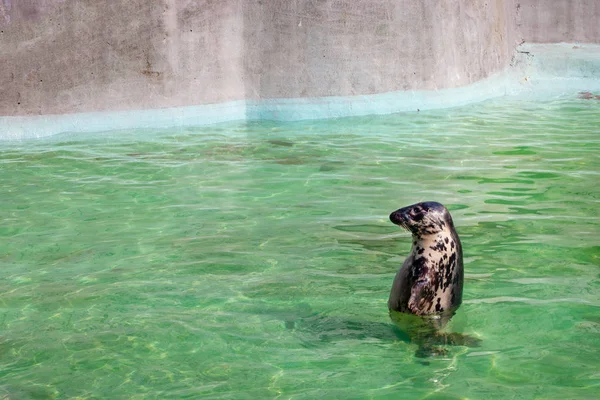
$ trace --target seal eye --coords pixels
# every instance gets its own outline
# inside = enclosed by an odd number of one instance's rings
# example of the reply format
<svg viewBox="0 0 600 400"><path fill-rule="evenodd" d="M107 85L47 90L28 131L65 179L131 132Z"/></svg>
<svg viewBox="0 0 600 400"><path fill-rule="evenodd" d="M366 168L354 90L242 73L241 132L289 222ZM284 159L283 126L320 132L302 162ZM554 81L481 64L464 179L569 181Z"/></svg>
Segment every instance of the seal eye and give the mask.
<svg viewBox="0 0 600 400"><path fill-rule="evenodd" d="M423 220L425 213L424 213L422 208L420 207L416 207L410 210L410 218L415 222L419 222Z"/></svg>

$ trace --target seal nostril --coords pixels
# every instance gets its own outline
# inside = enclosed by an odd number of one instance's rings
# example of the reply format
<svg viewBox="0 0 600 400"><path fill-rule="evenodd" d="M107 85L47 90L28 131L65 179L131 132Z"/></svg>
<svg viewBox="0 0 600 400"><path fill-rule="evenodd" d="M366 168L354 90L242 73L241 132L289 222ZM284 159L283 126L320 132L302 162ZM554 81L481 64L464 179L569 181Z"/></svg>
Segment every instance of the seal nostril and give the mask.
<svg viewBox="0 0 600 400"><path fill-rule="evenodd" d="M406 220L406 217L402 211L403 210L396 210L389 215L389 218L391 222L397 225L403 226Z"/></svg>

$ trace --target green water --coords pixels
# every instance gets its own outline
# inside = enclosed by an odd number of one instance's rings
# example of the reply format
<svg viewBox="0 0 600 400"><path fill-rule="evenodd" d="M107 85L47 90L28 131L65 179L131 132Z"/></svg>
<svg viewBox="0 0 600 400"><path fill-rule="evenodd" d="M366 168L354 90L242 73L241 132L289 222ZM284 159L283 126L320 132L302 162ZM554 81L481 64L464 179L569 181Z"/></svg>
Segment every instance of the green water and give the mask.
<svg viewBox="0 0 600 400"><path fill-rule="evenodd" d="M230 124L201 128L117 132L86 136L73 134L33 141L0 144L0 399L99 398L308 399L592 399L600 394L600 206L600 102L565 98L543 103L501 100L450 110L311 122ZM466 273L464 303L447 329L481 338L481 347L449 347L447 356L415 358L416 345L399 336L389 320L386 303L393 277L410 249L410 236L388 221L390 211L424 199L442 202L450 209L463 243Z"/></svg>

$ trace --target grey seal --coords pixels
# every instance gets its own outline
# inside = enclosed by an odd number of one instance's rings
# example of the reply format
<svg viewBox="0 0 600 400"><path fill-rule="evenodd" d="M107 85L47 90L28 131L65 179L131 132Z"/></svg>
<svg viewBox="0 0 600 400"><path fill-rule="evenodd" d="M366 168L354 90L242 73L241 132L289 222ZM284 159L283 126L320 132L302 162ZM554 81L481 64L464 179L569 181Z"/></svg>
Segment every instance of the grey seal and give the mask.
<svg viewBox="0 0 600 400"><path fill-rule="evenodd" d="M390 214L390 221L412 232L412 245L411 252L396 275L392 286L388 304L389 310L438 320L435 325L438 329L444 326L459 307L462 301L464 273L461 241L454 227L452 218L446 207L437 202L422 202L396 210Z"/></svg>

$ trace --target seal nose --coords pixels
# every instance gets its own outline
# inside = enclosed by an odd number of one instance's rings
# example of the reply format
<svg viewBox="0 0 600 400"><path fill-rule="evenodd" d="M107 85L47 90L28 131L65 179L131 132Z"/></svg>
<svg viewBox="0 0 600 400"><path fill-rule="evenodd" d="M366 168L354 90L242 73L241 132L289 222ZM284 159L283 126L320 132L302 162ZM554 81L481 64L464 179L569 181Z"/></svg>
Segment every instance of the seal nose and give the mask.
<svg viewBox="0 0 600 400"><path fill-rule="evenodd" d="M391 222L397 225L400 225L403 220L401 210L396 210L390 214L389 218Z"/></svg>

